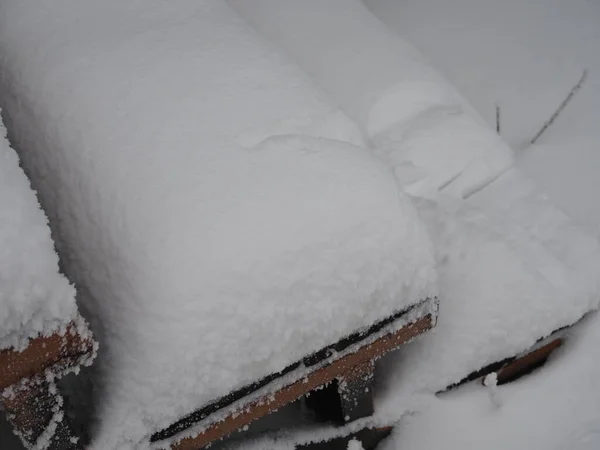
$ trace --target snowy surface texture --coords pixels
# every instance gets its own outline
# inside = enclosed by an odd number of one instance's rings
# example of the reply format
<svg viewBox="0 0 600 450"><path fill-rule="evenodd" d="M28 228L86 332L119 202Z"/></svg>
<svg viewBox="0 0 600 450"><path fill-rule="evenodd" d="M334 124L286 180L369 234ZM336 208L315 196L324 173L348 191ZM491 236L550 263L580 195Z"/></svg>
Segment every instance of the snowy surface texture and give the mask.
<svg viewBox="0 0 600 450"><path fill-rule="evenodd" d="M508 417L494 425L493 413L504 405L504 387L497 388L490 399L490 392L476 393L479 404L473 409L460 410L461 401L458 397L441 413L433 405L450 400L437 400L433 395L486 365L526 351L539 339L562 327L575 323L585 314L597 308L600 297L600 251L598 242L587 235L546 199L529 179L513 169L470 199L468 203L445 196L436 201L420 200L416 204L435 246L440 291L443 295L436 328L386 357L378 364L375 388L375 415L346 427L345 433L366 426L384 426L400 423L400 430L410 429L410 423L418 422L418 432L411 429L410 438L399 432L392 439L396 448L462 448L448 445L434 433L422 433L428 422L418 416L424 410L445 433L457 432L450 425L441 426L443 420L477 428L476 411L487 413L487 433L513 432L512 439L527 437L525 424L507 430L507 424L516 425L524 416L511 416L527 403L521 399L509 408ZM535 422L532 434L541 432L550 419L567 415L561 408L575 409L576 402L582 402L581 421L585 424L593 423L586 415L598 419L599 408L593 403L600 398L600 390L591 392L594 401L585 399L585 390L589 389L600 370L597 366L589 376L572 369L562 369L549 384L557 389L562 383L564 394L554 397L554 391L546 393L544 408L551 408L551 417ZM232 448L293 449L295 443L327 439L345 432L338 429L308 427L303 430L276 434L279 440L261 439L244 444L233 444ZM557 430L561 442L565 443L584 427L571 421ZM526 411L532 414L544 393L537 386L527 399L536 399ZM581 379L582 385L569 392L566 373ZM461 443L466 431L451 439ZM586 357L580 354L569 358L581 361ZM460 415L451 420L453 406ZM476 438L485 441L486 436L475 433ZM548 404L556 397L557 405Z"/></svg>
<svg viewBox="0 0 600 450"><path fill-rule="evenodd" d="M600 5L582 0L496 1L492 0L426 1L367 0L368 5L400 34L408 37L467 97L491 125L495 126L495 102L502 106L502 136L519 149L517 165L540 184L547 195L596 236L600 234L599 193L600 92L597 74L600 70ZM408 371L414 383L415 373L392 355L381 369L384 376L376 390L378 401L376 424L398 422L393 436L381 445L382 450L425 450L479 448L493 449L560 450L567 448L593 450L600 448L600 365L596 354L600 345L600 316L594 314L572 331L567 344L543 369L515 383L499 387L493 400L487 388L475 383L448 394L435 397L426 389L410 392L403 377ZM486 262L485 266L505 279L519 280L519 274L499 262L509 260L526 270L520 283L500 287L506 292L524 290L537 279L542 290L564 290L570 280L567 297L561 300L553 291L548 298L566 320L581 313L588 297L593 307L599 295L590 295L598 278L594 275L597 243L585 235L520 172L511 171L469 200L474 210L447 202L440 213L452 216L447 225L439 224L439 229L456 227L456 238L463 239L473 229L473 240L485 244L480 254L498 257L498 267ZM449 330L446 323L457 320L461 306L469 303L454 296L441 304L438 328L433 335L422 336L433 348L440 348L441 334L456 342L465 339L460 328ZM559 104L587 66L591 73L582 91L537 145L527 148L527 143ZM497 345L500 329L513 330L528 305L509 298L501 300L514 309L510 321L480 330L483 340L489 333ZM295 438L250 443L240 446L245 449L293 449L290 443L319 435L313 430ZM452 271L460 274L460 258L449 258L440 268L440 290L445 294ZM422 371L423 384L435 388L434 377ZM469 314L485 316L486 301ZM477 254L477 248L464 251L467 264ZM434 205L430 204L430 227L437 223ZM472 358L461 348L451 349L466 361ZM523 247L510 244L524 239L518 237L535 237ZM515 232L514 237L497 235L498 228ZM544 308L537 293L533 293L534 308ZM419 357L415 349L426 344L415 341L413 361ZM408 361L413 350L407 349L402 358ZM519 330L513 339L522 340L525 333ZM483 285L473 287L480 294ZM541 322L532 325L540 331ZM459 215L450 211L464 209ZM475 331L470 325L465 332Z"/></svg>
<svg viewBox="0 0 600 450"><path fill-rule="evenodd" d="M406 396L416 392L435 392L461 380L472 372L492 363L525 351L539 339L562 327L572 324L588 312L597 308L600 300L600 246L594 238L588 236L543 196L529 180L513 169L475 196L466 204L458 205L455 201L441 198L438 204L428 201L419 202L419 210L435 246L440 289L445 300L440 305L440 317L436 329L416 342L405 346L392 360L394 365L383 372L389 375L390 389L382 398L391 403L395 396ZM484 205L480 209L473 205L480 202Z"/></svg>
<svg viewBox="0 0 600 450"><path fill-rule="evenodd" d="M347 450L364 450L364 448L359 440L355 439L353 439L349 441L347 448Z"/></svg>
<svg viewBox="0 0 600 450"><path fill-rule="evenodd" d="M51 237L46 217L40 206L27 178L20 167L18 158L6 139L6 130L0 119L0 349L15 347L19 348L26 344L28 338L41 334L50 334L75 317L76 311L74 289L63 276L58 273L58 260Z"/></svg>
<svg viewBox="0 0 600 450"><path fill-rule="evenodd" d="M223 2L183 0L164 2L58 0L51 4L33 0L0 0L0 97L5 103L11 129L59 233L67 269L91 294L86 306L98 322L101 351L98 362L102 394L93 449L131 448L148 438L149 433L217 397L277 370L352 332L428 296L435 295L433 251L410 201L398 192L393 176L363 149L350 144L362 142L358 128L312 86L311 80L296 66L289 63Z"/></svg>
<svg viewBox="0 0 600 450"><path fill-rule="evenodd" d="M513 163L512 152L485 123L474 110L439 73L429 65L418 51L382 23L358 0L230 0L231 4L261 32L294 58L300 65L341 107L362 129L377 152L391 163L408 192L417 195L432 195L439 190L461 197L467 196L495 178Z"/></svg>
<svg viewBox="0 0 600 450"><path fill-rule="evenodd" d="M597 241L587 235L540 193L533 183L515 169L508 169L514 159L509 148L423 60L418 53L374 17L360 2L351 0L311 1L249 0L233 2L237 9L270 38L284 47L344 107L345 111L367 130L377 155L390 164L406 191L435 198L435 203L420 202L419 208L432 240L437 256L442 301L438 328L407 348L408 360L401 363L407 390L439 390L484 366L527 349L538 339L565 325L571 324L596 307L599 299L600 253ZM467 204L444 196L469 197ZM402 182L411 180L411 172L418 177L409 187ZM395 98L399 91L415 98ZM421 178L414 169L419 167L424 174Z"/></svg>
<svg viewBox="0 0 600 450"><path fill-rule="evenodd" d="M535 181L548 197L595 236L600 236L599 180L600 104L600 3L583 0L536 0L526 1L462 0L447 2L440 0L400 1L390 0L365 0L370 8L399 33L406 37L456 85L491 126L495 127L495 103L501 107L501 134L517 152L517 166ZM566 347L541 371L514 384L498 387L496 406L484 387L475 385L438 398L423 396L403 419L394 435L382 446L382 450L406 449L423 450L478 448L497 450L509 448L528 450L600 449L600 366L597 355L600 338L600 317L595 314L580 327L574 329ZM595 281L585 265L587 251L597 246L566 221L564 214L539 209L544 202L526 184L510 175L493 189L472 200L496 207L499 214L506 212L505 220L515 220L518 214L522 225L546 244L554 256L537 264L555 284L564 284L565 276L550 269L557 259L570 269L573 293L580 297ZM535 146L529 146L530 140L555 110L581 75L584 68L589 68L588 80L577 96ZM519 200L517 188L532 193ZM531 212L524 200L527 196L532 198ZM440 311L439 326L443 326L444 313ZM501 186L510 192L499 196ZM516 204L511 213L506 206ZM398 412L403 408L396 402L395 408ZM552 238L551 227L557 231Z"/></svg>
<svg viewBox="0 0 600 450"><path fill-rule="evenodd" d="M597 315L585 322L572 333L566 346L561 349L543 369L515 383L498 387L495 399L490 398L489 388L474 384L442 396L422 398L417 412L405 416L388 440L381 444L380 450L398 450L408 448L420 450L430 449L439 450L443 449L482 448L493 450L503 450L507 448L522 450L596 450L600 444L600 391L597 386L600 375L600 365L595 357L600 340L600 322Z"/></svg>
<svg viewBox="0 0 600 450"><path fill-rule="evenodd" d="M418 48L466 97L491 126L495 128L495 104L501 108L501 135L518 153L518 165L539 184L548 195L575 220L600 235L600 203L596 199L600 161L598 125L600 121L600 61L598 49L600 45L600 10L598 3L585 0L529 0L525 2L484 0L458 0L451 2L440 0L406 1L382 0L365 0L366 4L384 21ZM532 147L529 142L568 94L587 67L587 80L577 95L556 121Z"/></svg>
<svg viewBox="0 0 600 450"><path fill-rule="evenodd" d="M594 313L570 333L568 344L541 370L515 383L497 388L494 394L479 384L468 385L448 395L434 396L435 391L457 381L482 364L519 352L555 328L573 321L598 304L598 242L591 237L600 234L597 195L600 190L597 173L600 162L598 158L600 99L595 73L600 69L599 45L600 8L583 1L537 0L531 2L459 1L450 3L436 0L405 2L390 0L368 0L369 5L400 34L408 36L456 84L491 125L495 126L494 103L499 100L502 108L502 135L519 150L531 138L580 76L582 68L591 66L590 77L580 94L537 145L518 153L520 170L512 169L490 185L470 197L467 204L440 197L438 203L420 202L419 209L436 247L440 291L443 297L437 328L381 363L376 388L376 416L348 428L396 423L397 430L382 446L382 450L419 450L476 448L561 450L567 448L594 450L600 447L600 367L596 353L600 342L600 317ZM292 450L295 443L324 438L340 431L310 429L291 434L280 432L277 439L255 439L234 448ZM567 211L592 233L587 233L562 211ZM538 187L522 173L534 177L544 189ZM561 208L549 201L546 192Z"/></svg>
<svg viewBox="0 0 600 450"><path fill-rule="evenodd" d="M474 149L488 148L503 161L505 145L480 126L480 119L463 103L438 101L443 94L424 92L427 113L415 115L414 127L404 115L393 117L404 105L381 108L387 124L368 137L372 146L395 168L401 187L434 197L435 201L419 201L419 210L435 240L437 261L443 297L437 330L384 361L376 385L377 415L368 420L376 425L396 424L397 430L382 446L382 450L429 450L466 448L548 450L595 450L600 447L600 367L597 356L600 345L600 317L594 314L574 330L566 346L542 370L516 383L498 387L494 397L480 384L467 385L448 395L434 396L432 392L466 375L473 367L522 349L557 326L571 322L598 303L597 244L560 211L523 173L513 169L463 203L430 193L449 174L463 174L464 161L438 149L440 144L469 155L468 142ZM501 104L502 137L519 150L517 166L536 181L551 198L595 235L600 235L598 156L600 100L597 75L600 71L600 7L585 0L533 0L526 2L485 0L425 1L367 0L368 7L420 50L465 95L491 127L495 127L495 102ZM287 20L286 25L308 43L312 24L319 39L305 54L290 36L273 37L280 29L283 8L300 8L301 3L250 0L248 9L239 1L231 1L255 27L289 54L296 50L295 59L366 133L371 115L370 103L391 85L381 79L394 71L376 61L380 53L361 42L371 39L372 26L354 27L350 48L365 49L359 59L376 63L355 64L358 73L341 71L330 78L333 88L327 85L326 63L331 60L345 68L351 59L330 50L325 59L319 53L328 49L332 39L322 33L328 24L365 16L352 1L346 2L348 12L321 11L323 26L308 13L316 5L306 1L306 13L312 22ZM535 147L526 144L564 97L586 66L590 69L587 85ZM294 449L294 443L331 435L332 430L309 430L297 434L281 433L282 440L262 439L242 443L235 448L269 450ZM358 143L361 139L343 119L335 118L337 138ZM441 191L463 197L491 178L475 176L476 182L450 192L451 183ZM76 35L95 33L104 40L102 24L96 30L87 22ZM347 88L346 79L361 75L364 81ZM158 35L147 32L142 39L154 46ZM339 48L349 37L338 24ZM0 8L0 34L8 27ZM332 128L328 126L309 133L318 137ZM114 48L121 52L121 35L114 38ZM63 37L78 51L78 43L71 38ZM107 75L103 66L94 83ZM89 67L90 60L79 60L79 66ZM506 169L497 170L488 171L495 176ZM425 177L436 174L431 184ZM263 16L276 18L263 23ZM122 107L119 117L128 117ZM25 114L14 107L13 114ZM22 40L38 39L35 34Z"/></svg>

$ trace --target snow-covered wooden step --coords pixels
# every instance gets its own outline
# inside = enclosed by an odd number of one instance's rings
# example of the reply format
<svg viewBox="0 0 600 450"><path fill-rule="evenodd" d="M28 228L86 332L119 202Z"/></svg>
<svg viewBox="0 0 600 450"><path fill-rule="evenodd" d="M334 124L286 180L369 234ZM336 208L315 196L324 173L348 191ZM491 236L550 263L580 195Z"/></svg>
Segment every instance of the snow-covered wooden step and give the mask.
<svg viewBox="0 0 600 450"><path fill-rule="evenodd" d="M145 445L152 434L202 406L292 365L307 355L437 293L432 246L408 195L400 193L394 175L365 149L362 132L303 71L244 21L226 2L184 1L175 9L158 0L132 3L124 12L122 0L91 3L63 0L49 7L27 8L19 2L0 2L1 24L20 24L16 27L0 27L0 102L23 166L31 175L61 244L65 272L90 295L81 296L81 304L102 330L102 353L96 363L98 421L90 446L93 450Z"/></svg>
<svg viewBox="0 0 600 450"><path fill-rule="evenodd" d="M392 316L366 329L349 336L336 343L292 365L280 372L230 394L195 412L169 427L153 435L151 441L166 441L172 450L197 450L244 428L254 421L271 413L306 394L337 379L351 379L358 368L369 364L435 326L438 308L436 299L427 299L419 304Z"/></svg>

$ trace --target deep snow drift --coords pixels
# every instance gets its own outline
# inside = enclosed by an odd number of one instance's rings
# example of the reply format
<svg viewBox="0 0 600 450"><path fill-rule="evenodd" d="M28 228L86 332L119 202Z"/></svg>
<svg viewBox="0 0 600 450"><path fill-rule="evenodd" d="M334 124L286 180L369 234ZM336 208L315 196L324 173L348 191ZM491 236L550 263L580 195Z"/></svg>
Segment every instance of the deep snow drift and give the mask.
<svg viewBox="0 0 600 450"><path fill-rule="evenodd" d="M594 381L600 371L593 350L598 344L596 315L576 330L565 352L540 378L536 376L499 389L499 398L491 401L485 388L471 385L472 395L461 389L454 395L438 400L433 394L485 364L525 350L537 339L562 326L575 321L598 306L600 265L598 242L555 205L520 169L510 169L493 183L470 196L466 203L439 195L437 203L419 202L418 206L436 249L440 291L443 299L437 329L385 359L377 388L376 416L346 427L353 430L369 424L382 425L401 422L399 429L383 448L400 449L464 448L476 445L494 448L597 448L600 391ZM520 69L507 63L503 68L491 64L512 54L535 52L536 41L521 47L510 39L501 39L499 54L491 41L504 34L498 30L488 42L477 39L495 28L472 18L485 16L485 7L458 8L441 3L435 6L419 4L412 8L420 13L403 15L405 3L381 0L382 18L400 23L429 45L469 82L469 68L487 70L486 64L499 69L494 75ZM561 179L563 173L552 160L557 151L543 158L544 147L536 151L538 158L524 156L523 168L546 184L554 176L554 191L564 190L558 201L574 202L580 212L593 214L596 207L587 171L597 169L587 150L571 153L566 145L559 161L568 161L567 172L582 165L586 185L573 178ZM343 432L339 430L309 428L303 431L275 433L279 440L260 439L233 446L243 448L292 449L295 442L307 442ZM274 9L256 10L248 6L245 13L271 33L287 34L287 28L262 19L286 8L280 2ZM305 22L287 36L295 46L313 31L311 26ZM501 89L520 98L512 107L518 110L526 97L513 90L509 78ZM448 140L436 138L425 125L419 133L442 147ZM599 139L596 132L570 141L573 146ZM523 4L511 13L506 4L496 4L509 17L532 6ZM533 23L517 30L523 42L529 43L524 35L536 29ZM519 21L506 20L495 23L507 31ZM548 31L574 26L565 20L558 27L543 23ZM580 18L585 25L580 35L590 35L589 19ZM448 132L467 139L474 134L460 134L451 125ZM600 112L595 108L581 123L586 124ZM407 142L417 156L425 147ZM462 45L452 46L457 35L463 37ZM493 126L493 101L487 115ZM536 72L534 57L526 71ZM458 18L464 22L453 34ZM471 88L486 91L482 86L472 83ZM551 54L553 48L543 48L544 54ZM304 10L304 3L290 7ZM343 22L338 15L330 23ZM329 20L324 8L321 19ZM320 56L307 54L315 62ZM524 110L541 106L528 104ZM504 126L514 121L510 116ZM444 32L451 36L447 43ZM536 170L534 160L541 164Z"/></svg>
<svg viewBox="0 0 600 450"><path fill-rule="evenodd" d="M408 39L455 84L491 126L495 126L495 103L501 106L501 134L517 151L517 167L535 180L545 194L571 217L596 236L600 235L599 181L600 103L600 4L583 0L538 0L526 1L463 0L452 2L428 0L398 2L393 0L365 0L379 17ZM584 325L574 330L566 348L543 369L530 377L498 389L499 408L489 401L487 392L479 386L437 399L429 398L402 421L396 433L381 449L461 449L467 447L483 447L491 449L596 449L600 447L600 395L597 350L600 345L600 317L595 313ZM534 146L529 146L529 141L566 96L586 67L589 73L587 81L572 102ZM573 233L559 227L557 237L572 255L580 254L585 248L573 241ZM537 231L534 208L528 214L531 233ZM557 257L568 265L573 262L563 251ZM585 266L577 269L585 276Z"/></svg>
<svg viewBox="0 0 600 450"><path fill-rule="evenodd" d="M399 192L391 174L362 148L348 144L362 142L357 127L330 103L303 72L276 52L223 2L182 0L174 3L106 1L98 3L63 0L51 3L4 0L0 4L0 92L25 164L44 194L42 198L60 234L68 270L92 295L87 307L100 325L101 350L96 366L103 378L98 429L91 447L103 450L147 445L148 434L220 396L277 370L338 339L436 293L431 245L408 198Z"/></svg>
<svg viewBox="0 0 600 450"><path fill-rule="evenodd" d="M249 1L232 3L282 53L292 57L357 124L357 128L330 106L332 102L319 94L315 102L290 101L290 111L324 111L316 115L333 119L308 121L308 135L361 142L360 129L376 154L392 167L402 188L434 198L417 202L418 210L434 242L442 301L438 329L383 361L376 391L376 416L350 426L397 423L398 428L382 449L463 449L475 445L488 448L598 449L600 410L599 367L596 356L600 340L598 316L590 317L546 368L512 385L500 387L494 400L481 385L472 385L446 396L435 397L432 393L486 363L519 352L554 329L575 321L598 303L598 244L546 198L544 191L594 233L599 234L597 191L598 92L594 70L581 93L538 146L519 154L519 169L506 170L512 159L507 148L460 97L449 96L449 85L436 75L434 83L419 85L420 77L405 77L406 60L416 69L407 73L432 73L422 57L395 36L367 15L357 3L348 0L346 15L323 10L322 2ZM369 0L369 6L420 49L460 90L493 127L495 101L502 107L502 136L518 149L535 133L585 67L599 67L598 11L584 1L538 0L531 2L503 2L462 0L458 2ZM113 124L130 118L123 104L111 97L98 107L98 91L75 104L71 98L58 98L80 129L101 136L116 103ZM295 434L280 432L281 440L266 439L241 443L242 449L292 449L294 443L322 437L333 431L309 429ZM270 50L270 60L288 67L285 77L268 78L267 87L295 80L294 93L302 92L306 98L316 95L308 79ZM121 51L122 35L114 38L114 48L124 55L134 50L150 57L156 49L146 50L147 42L164 44L162 21L159 33L147 33ZM90 59L76 60L82 43L76 41L68 67L72 77L88 72ZM64 74L52 58L64 58L60 52L39 64L51 68L42 80L55 86ZM269 124L260 133L250 131L237 142L250 147L273 132ZM91 123L77 117L80 108L93 103L100 112ZM102 28L83 26L80 34L111 41ZM153 68L156 60L130 62L124 57L115 66ZM276 138L277 148L308 145L304 139ZM263 91L249 103L259 116L266 110ZM157 88L156 106L172 105L171 114L176 113L175 103ZM315 21L315 27L285 17L287 9ZM173 93L184 74L174 82L166 68L161 81ZM89 85L98 86L106 75L102 63ZM158 79L140 69L139 80L149 86ZM116 84L124 93L135 86L114 81L106 84L106 93ZM205 115L221 112L218 101L225 94L221 91L213 94L215 108ZM408 102L406 94L419 93L426 113L418 113L419 97ZM292 119L283 133L298 133L298 121ZM75 87L83 98L87 80L76 80ZM60 94L67 97L74 80L69 78ZM453 186L471 166L473 177ZM475 190L503 172L507 172L480 192ZM190 19L185 15L168 23L179 26ZM130 137L124 132L109 139L115 143ZM522 169L543 185L543 191L522 173ZM193 128L186 113L176 119ZM332 144L312 141L310 146L330 148ZM164 11L157 6L153 17L159 22ZM156 128L161 128L165 117L157 113ZM239 67L247 69L249 62L241 57ZM180 56L178 47L163 54ZM131 17L123 19L123 27L130 25ZM98 43L99 55L108 49ZM140 314L136 304L130 317Z"/></svg>
<svg viewBox="0 0 600 450"><path fill-rule="evenodd" d="M600 9L597 2L582 0L530 0L526 1L458 0L451 2L440 0L406 1L382 0L365 0L366 4L393 29L408 39L455 85L491 126L495 129L495 105L501 106L501 136L516 150L519 167L535 180L551 198L575 220L587 227L596 235L600 235L600 203L596 199L600 161L598 125L600 121L600 61L598 49L600 44ZM577 95L555 122L532 147L529 142L560 104L587 67L587 80Z"/></svg>
<svg viewBox="0 0 600 450"><path fill-rule="evenodd" d="M414 195L434 195L439 190L461 197L466 197L494 179L512 164L513 156L508 146L489 129L475 111L437 71L431 67L412 45L395 34L370 13L359 0L230 0L237 10L262 33L289 55L324 89L361 128L379 156L396 172L404 189Z"/></svg>
<svg viewBox="0 0 600 450"><path fill-rule="evenodd" d="M432 239L436 254L439 289L442 297L437 328L382 359L378 365L375 387L375 415L340 428L305 425L298 431L284 430L260 439L231 444L225 448L292 450L296 444L322 440L364 427L398 425L400 430L407 430L414 421L422 434L428 419L418 417L421 411L441 428L443 439L433 432L422 435L412 429L408 437L398 431L390 441L399 448L446 448L452 428L441 424L443 420L465 427L478 428L472 411L463 416L459 393L450 397L455 400L441 400L447 407L441 412L434 409L438 402L435 394L484 366L524 352L539 339L566 325L575 323L585 314L597 308L600 297L600 245L550 203L531 181L513 169L465 203L444 195L435 200L418 200L416 205ZM486 412L486 428L498 434L506 423L517 423L517 418L510 412L503 418L501 404L506 387L499 388L499 399L490 400L485 388L478 383L466 389L480 388L478 409ZM557 397L557 406L552 406L553 393L548 393L544 408L551 408L551 414L534 424L534 431L553 417L561 417L560 408L586 396L582 390L589 390L593 379L583 375L583 384L570 393ZM587 400L576 415L583 424L588 423L588 414L595 418L600 410ZM567 383L565 373L577 373L573 368L560 371L549 385L554 386ZM574 422L556 430L566 433L579 432ZM498 410L498 429L493 430L493 410ZM540 399L542 392L536 387L529 398ZM512 439L524 434L523 428L514 428ZM454 441L463 443L469 438L460 433ZM537 412L533 402L527 409L529 414ZM485 436L475 433L475 439L485 442ZM576 361L585 360L585 355L572 356ZM564 442L568 435L560 435L558 442ZM591 392L592 398L598 398L599 392ZM452 406L459 416L453 417ZM527 404L522 399L517 405Z"/></svg>
<svg viewBox="0 0 600 450"><path fill-rule="evenodd" d="M26 345L28 338L41 334L49 335L76 317L75 291L66 278L58 273L58 259L51 237L46 217L40 206L27 178L20 167L18 158L6 139L6 130L0 118L0 350L13 347L19 348Z"/></svg>
<svg viewBox="0 0 600 450"><path fill-rule="evenodd" d="M418 201L417 207L434 245L442 299L438 328L399 352L409 355L403 360L402 379L407 392L424 390L434 392L460 380L472 371L525 350L556 329L573 323L598 305L600 298L600 250L598 242L556 208L532 182L517 169L508 169L513 160L511 150L478 116L468 104L424 60L400 35L395 35L357 0L316 1L270 0L231 1L244 16L283 50L293 56L318 83L324 87L367 132L373 152L390 166L404 190L430 197L433 202ZM412 163L425 174L409 186L405 185L404 168ZM374 114L383 123L373 124Z"/></svg>

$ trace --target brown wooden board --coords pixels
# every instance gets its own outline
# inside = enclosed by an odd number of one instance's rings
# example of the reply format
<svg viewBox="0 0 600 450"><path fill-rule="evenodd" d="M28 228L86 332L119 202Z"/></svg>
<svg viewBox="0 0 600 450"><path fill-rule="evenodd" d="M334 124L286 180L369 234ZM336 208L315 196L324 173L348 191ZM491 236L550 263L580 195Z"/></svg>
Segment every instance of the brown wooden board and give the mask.
<svg viewBox="0 0 600 450"><path fill-rule="evenodd" d="M73 430L64 411L64 400L54 382L47 381L42 374L24 381L14 388L10 395L0 400L6 412L8 421L28 448L37 448L39 439L43 439L46 434L48 439L44 450L83 450L84 446Z"/></svg>
<svg viewBox="0 0 600 450"><path fill-rule="evenodd" d="M338 378L351 377L353 372L356 367L374 360L393 350L434 326L436 318L428 314L397 331L383 336L371 343L361 347L354 352L324 365L316 369L302 378L276 391L263 396L247 404L227 416L222 420L214 423L194 436L184 438L172 444L170 448L174 450L197 450L226 436L239 429L297 399L303 395Z"/></svg>
<svg viewBox="0 0 600 450"><path fill-rule="evenodd" d="M63 367L71 367L79 365L80 360L93 352L94 343L91 338L85 338L78 334L76 326L72 325L68 327L64 334L56 333L46 337L39 337L32 339L27 347L22 352L10 349L0 351L0 391L17 383L22 379L29 378L59 364Z"/></svg>
<svg viewBox="0 0 600 450"><path fill-rule="evenodd" d="M459 382L454 384L439 392L439 394L455 388L472 381L482 379L487 375L494 372L497 372L497 384L500 385L512 382L536 369L544 364L552 353L564 343L567 330L572 327L564 327L554 332L549 336L538 341L535 345L525 352L519 355L507 358L488 365L470 374Z"/></svg>
<svg viewBox="0 0 600 450"><path fill-rule="evenodd" d="M544 364L550 355L563 344L563 338L557 338L542 346L528 353L505 364L501 369L497 371L497 384L500 385L508 383L517 379L529 373Z"/></svg>
<svg viewBox="0 0 600 450"><path fill-rule="evenodd" d="M339 341L316 352L292 364L281 371L274 373L241 388L231 392L224 396L187 415L171 425L153 434L150 438L150 442L161 441L172 437L202 421L214 413L231 405L243 399L274 381L292 372L302 366L309 368L314 366L335 354L339 354L352 345L356 345L370 336L380 331L419 307L429 306L436 310L437 299L426 299L420 303L398 312L364 329L345 337Z"/></svg>
<svg viewBox="0 0 600 450"><path fill-rule="evenodd" d="M365 363L360 364L338 379L338 394L340 398L340 403L342 411L342 415L344 423L349 423L359 419L373 415L374 411L373 394L374 361L372 360Z"/></svg>
<svg viewBox="0 0 600 450"><path fill-rule="evenodd" d="M59 376L68 369L80 366L84 360L93 355L95 343L91 337L83 337L75 324L69 324L63 334L58 332L49 336L42 336L32 339L24 350L7 349L0 351L0 402L6 412L8 420L16 433L27 447L37 447L39 439L47 439L45 449L50 450L83 450L83 446L71 427L64 413L64 399L57 388L55 380L47 377L46 371L50 370L54 375Z"/></svg>

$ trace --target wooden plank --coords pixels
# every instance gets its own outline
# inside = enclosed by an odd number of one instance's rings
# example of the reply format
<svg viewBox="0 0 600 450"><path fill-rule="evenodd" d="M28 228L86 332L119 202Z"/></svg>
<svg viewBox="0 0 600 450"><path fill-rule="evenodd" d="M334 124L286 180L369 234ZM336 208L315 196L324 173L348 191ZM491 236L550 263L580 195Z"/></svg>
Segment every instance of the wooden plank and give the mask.
<svg viewBox="0 0 600 450"><path fill-rule="evenodd" d="M374 363L372 360L365 363L360 364L341 377L339 377L338 388L338 392L342 413L344 423L349 423L356 420L373 415L374 411L373 396L373 387Z"/></svg>
<svg viewBox="0 0 600 450"><path fill-rule="evenodd" d="M91 337L83 337L75 324L69 324L63 334L58 332L49 336L41 336L30 340L29 345L22 351L8 349L0 351L0 401L7 414L7 418L22 441L28 447L36 447L40 438L48 439L46 449L51 450L83 450L83 446L70 426L64 412L64 401L54 381L47 379L44 372L48 369L58 372L62 370L78 366L82 363L83 359L88 357L94 352L94 342ZM5 389L7 395L2 395Z"/></svg>
<svg viewBox="0 0 600 450"><path fill-rule="evenodd" d="M553 351L560 347L564 343L566 332L572 327L564 327L554 332L549 336L539 341L525 353L495 362L472 373L457 383L449 386L438 394L451 390L469 382L480 379L493 372L497 372L497 385L509 383L529 373L544 364Z"/></svg>
<svg viewBox="0 0 600 450"><path fill-rule="evenodd" d="M78 365L82 358L92 353L94 344L92 338L85 338L78 334L76 325L70 325L64 334L56 333L50 336L34 338L24 350L19 352L11 349L0 351L0 391L19 382L20 380L31 377L58 364L64 367L70 367Z"/></svg>
<svg viewBox="0 0 600 450"><path fill-rule="evenodd" d="M309 369L333 355L341 353L350 346L359 344L371 335L379 332L410 312L423 308L436 310L437 300L427 298L418 304L399 311L365 329L357 331L335 343L324 348L290 365L279 372L270 374L263 378L231 392L224 396L213 401L199 409L185 416L169 426L151 435L150 442L156 442L170 438L192 427L216 412L231 405L236 402L242 400L277 379L296 370L302 365Z"/></svg>
<svg viewBox="0 0 600 450"><path fill-rule="evenodd" d="M171 450L197 450L230 434L235 431L297 399L308 392L350 372L353 368L376 359L391 351L434 326L436 320L430 313L404 328L382 337L370 344L365 345L356 351L317 369L301 379L273 393L263 396L232 413L221 421L212 424L195 436L186 437L171 445Z"/></svg>
<svg viewBox="0 0 600 450"><path fill-rule="evenodd" d="M497 384L500 385L508 383L517 379L529 373L544 364L552 352L553 352L563 344L563 338L557 338L542 346L528 353L505 364L497 373Z"/></svg>
<svg viewBox="0 0 600 450"><path fill-rule="evenodd" d="M37 448L39 440L47 435L47 443L44 450L84 450L84 446L74 432L64 411L64 400L54 382L47 381L42 374L16 385L10 395L0 399L7 414L7 419L22 441L29 448Z"/></svg>

